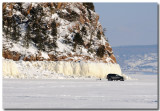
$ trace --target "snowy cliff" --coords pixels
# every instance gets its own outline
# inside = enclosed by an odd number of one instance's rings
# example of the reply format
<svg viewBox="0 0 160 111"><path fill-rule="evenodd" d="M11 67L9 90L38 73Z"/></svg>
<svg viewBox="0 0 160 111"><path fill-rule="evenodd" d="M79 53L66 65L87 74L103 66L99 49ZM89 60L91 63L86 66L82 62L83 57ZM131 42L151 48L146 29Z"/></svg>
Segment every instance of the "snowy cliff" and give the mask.
<svg viewBox="0 0 160 111"><path fill-rule="evenodd" d="M93 3L3 3L3 68L3 73L4 77L29 78L49 78L53 75L55 77L60 77L59 73L63 75L78 76L105 77L109 73L113 73L122 74L120 67L117 63L111 47L109 44L107 39L104 34L104 30L101 25L99 21L99 16L95 11Z"/></svg>
<svg viewBox="0 0 160 111"><path fill-rule="evenodd" d="M93 3L3 3L3 57L7 59L11 59L15 61L21 60L28 61L40 61L44 60L51 61L95 61L95 62L99 61L107 63L117 63L111 47L108 42L106 38L102 27L98 20L99 18L98 14L95 12Z"/></svg>

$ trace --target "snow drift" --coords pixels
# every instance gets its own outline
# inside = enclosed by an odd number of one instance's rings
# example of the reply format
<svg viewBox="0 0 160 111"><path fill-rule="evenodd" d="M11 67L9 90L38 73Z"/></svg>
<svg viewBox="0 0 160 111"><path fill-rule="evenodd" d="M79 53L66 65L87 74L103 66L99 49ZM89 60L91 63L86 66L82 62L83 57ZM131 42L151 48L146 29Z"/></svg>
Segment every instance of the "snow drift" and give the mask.
<svg viewBox="0 0 160 111"><path fill-rule="evenodd" d="M33 62L25 61L16 61L3 59L3 77L22 78L41 78L43 79L45 74L47 74L48 76L48 77L45 76L45 78L50 78L54 78L55 74L57 76L56 74L62 74L65 76L75 76L92 77L105 78L107 74L112 73L118 73L116 74L122 75L121 69L119 65L120 64L105 63L101 63L87 62L89 63L83 62L72 62L60 61L56 62L50 61L31 61ZM50 73L52 76L52 77L50 76L49 75Z"/></svg>

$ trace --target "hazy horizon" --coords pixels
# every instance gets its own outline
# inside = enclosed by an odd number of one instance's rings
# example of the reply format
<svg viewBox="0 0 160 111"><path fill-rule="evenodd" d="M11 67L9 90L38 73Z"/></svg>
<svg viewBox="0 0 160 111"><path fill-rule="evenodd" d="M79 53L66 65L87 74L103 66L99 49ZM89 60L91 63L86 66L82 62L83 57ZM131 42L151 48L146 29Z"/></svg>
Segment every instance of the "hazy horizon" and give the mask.
<svg viewBox="0 0 160 111"><path fill-rule="evenodd" d="M148 44L144 45L125 45L113 46L110 47L129 47L140 46L138 47L145 46L157 46L158 48L158 44Z"/></svg>

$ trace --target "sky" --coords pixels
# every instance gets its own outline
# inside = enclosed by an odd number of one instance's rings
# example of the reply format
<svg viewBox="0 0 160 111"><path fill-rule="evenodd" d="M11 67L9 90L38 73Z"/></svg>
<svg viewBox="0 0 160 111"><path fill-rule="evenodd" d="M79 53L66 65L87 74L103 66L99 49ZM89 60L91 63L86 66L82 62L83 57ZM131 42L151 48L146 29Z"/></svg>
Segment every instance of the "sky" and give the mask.
<svg viewBox="0 0 160 111"><path fill-rule="evenodd" d="M138 45L152 45L157 44L157 38L158 40L157 33L157 10L158 6L157 3L94 3L96 13L100 16L100 19L99 20L103 28L106 28L107 32L106 30L105 34L111 46L119 46Z"/></svg>

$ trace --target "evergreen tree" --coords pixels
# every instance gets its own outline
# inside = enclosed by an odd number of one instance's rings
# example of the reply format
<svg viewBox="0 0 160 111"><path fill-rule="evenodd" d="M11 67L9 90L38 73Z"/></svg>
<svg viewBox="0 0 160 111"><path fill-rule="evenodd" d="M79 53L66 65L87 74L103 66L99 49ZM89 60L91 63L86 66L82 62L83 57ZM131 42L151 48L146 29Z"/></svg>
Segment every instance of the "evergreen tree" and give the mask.
<svg viewBox="0 0 160 111"><path fill-rule="evenodd" d="M26 30L24 42L24 46L26 46L26 48L29 48L29 42L31 38L31 28L29 24L28 25L26 28Z"/></svg>
<svg viewBox="0 0 160 111"><path fill-rule="evenodd" d="M6 29L6 35L7 37L9 36L9 39L11 37L11 24L12 24L12 18L11 17L7 17L7 29ZM8 35L8 36L7 35Z"/></svg>
<svg viewBox="0 0 160 111"><path fill-rule="evenodd" d="M39 50L45 50L45 41L47 37L46 29L43 27L44 23L42 22L42 18L44 15L42 6L41 6L39 3L37 7L32 7L31 11L30 9L31 20L30 18L30 23L32 23L32 27L31 32L33 36L32 39L35 44Z"/></svg>
<svg viewBox="0 0 160 111"><path fill-rule="evenodd" d="M52 21L51 26L52 30L51 28L51 34L53 38L51 39L50 40L49 47L50 49L55 48L53 49L57 48L57 42L56 44L57 38L57 31L56 22L54 21Z"/></svg>
<svg viewBox="0 0 160 111"><path fill-rule="evenodd" d="M96 55L101 58L104 56L105 52L105 47L106 46L102 45L97 49Z"/></svg>
<svg viewBox="0 0 160 111"><path fill-rule="evenodd" d="M52 30L51 31L51 35L53 36L57 36L57 32L56 23L55 21L52 21L51 26Z"/></svg>
<svg viewBox="0 0 160 111"><path fill-rule="evenodd" d="M15 16L12 16L11 30L12 31L11 34L11 39L15 41L18 41L21 34L20 33L20 28L17 22L16 23L16 19Z"/></svg>
<svg viewBox="0 0 160 111"><path fill-rule="evenodd" d="M100 41L101 39L101 34L99 30L97 32L97 37Z"/></svg>
<svg viewBox="0 0 160 111"><path fill-rule="evenodd" d="M83 26L81 30L83 36L87 34L86 28Z"/></svg>
<svg viewBox="0 0 160 111"><path fill-rule="evenodd" d="M74 46L74 50L76 50L76 46L79 45L84 45L84 42L80 34L78 33L76 33L73 39L74 43L75 42Z"/></svg>

